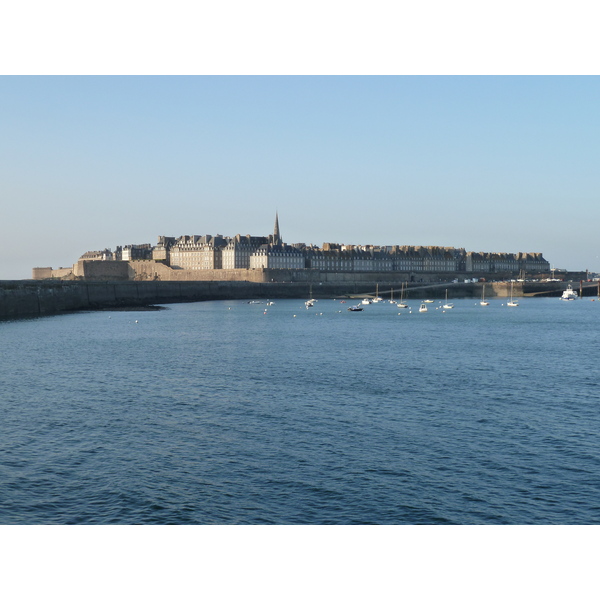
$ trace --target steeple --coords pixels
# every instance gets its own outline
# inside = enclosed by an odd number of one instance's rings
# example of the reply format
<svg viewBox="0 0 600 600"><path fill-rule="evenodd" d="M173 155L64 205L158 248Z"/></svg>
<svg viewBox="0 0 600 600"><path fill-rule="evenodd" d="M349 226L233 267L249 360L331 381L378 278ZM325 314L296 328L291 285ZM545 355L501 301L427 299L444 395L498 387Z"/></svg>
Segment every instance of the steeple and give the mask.
<svg viewBox="0 0 600 600"><path fill-rule="evenodd" d="M280 232L278 220L278 214L276 210L276 214L275 223L273 237L273 244L276 245L280 245L282 242L280 235Z"/></svg>

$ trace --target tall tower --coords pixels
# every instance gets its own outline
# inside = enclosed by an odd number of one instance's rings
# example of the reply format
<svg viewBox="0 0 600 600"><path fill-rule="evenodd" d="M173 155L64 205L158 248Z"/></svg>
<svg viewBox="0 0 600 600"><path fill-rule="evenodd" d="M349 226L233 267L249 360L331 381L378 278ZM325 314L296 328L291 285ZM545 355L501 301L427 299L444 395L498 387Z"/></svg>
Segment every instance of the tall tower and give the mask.
<svg viewBox="0 0 600 600"><path fill-rule="evenodd" d="M276 210L276 215L274 228L273 239L273 244L276 245L280 245L282 242L280 234L280 232L278 220L278 214Z"/></svg>

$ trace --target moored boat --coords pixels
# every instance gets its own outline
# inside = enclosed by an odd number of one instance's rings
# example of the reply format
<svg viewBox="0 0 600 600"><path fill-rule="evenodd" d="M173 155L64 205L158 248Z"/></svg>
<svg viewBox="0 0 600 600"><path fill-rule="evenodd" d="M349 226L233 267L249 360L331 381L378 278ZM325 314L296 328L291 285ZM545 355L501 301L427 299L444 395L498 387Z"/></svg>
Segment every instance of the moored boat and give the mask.
<svg viewBox="0 0 600 600"><path fill-rule="evenodd" d="M573 290L571 285L569 283L566 290L564 290L561 299L567 301L574 300L578 298L578 296L577 292Z"/></svg>
<svg viewBox="0 0 600 600"><path fill-rule="evenodd" d="M448 291L446 288L445 295L445 303L443 306L444 309L452 309L454 308L454 304L448 302Z"/></svg>
<svg viewBox="0 0 600 600"><path fill-rule="evenodd" d="M376 284L376 289L375 296L372 301L374 303L379 303L383 301L383 298L380 297L378 291L378 284Z"/></svg>
<svg viewBox="0 0 600 600"><path fill-rule="evenodd" d="M307 309L313 307L316 301L312 296L312 283L310 286L309 294L309 298L305 303L305 305Z"/></svg>
<svg viewBox="0 0 600 600"><path fill-rule="evenodd" d="M359 305L354 305L356 306L351 306L346 310L353 312L363 311L364 309Z"/></svg>
<svg viewBox="0 0 600 600"><path fill-rule="evenodd" d="M512 307L518 307L519 305L519 303L513 299L513 284L511 281L511 291L510 300L511 301L507 302L507 306Z"/></svg>
<svg viewBox="0 0 600 600"><path fill-rule="evenodd" d="M482 298L480 302L480 305L483 306L488 306L489 304L489 302L485 300L485 283L483 286L482 294Z"/></svg>
<svg viewBox="0 0 600 600"><path fill-rule="evenodd" d="M408 304L405 303L404 300L405 283L403 281L401 289L401 296L400 300L396 304L398 308L408 308Z"/></svg>

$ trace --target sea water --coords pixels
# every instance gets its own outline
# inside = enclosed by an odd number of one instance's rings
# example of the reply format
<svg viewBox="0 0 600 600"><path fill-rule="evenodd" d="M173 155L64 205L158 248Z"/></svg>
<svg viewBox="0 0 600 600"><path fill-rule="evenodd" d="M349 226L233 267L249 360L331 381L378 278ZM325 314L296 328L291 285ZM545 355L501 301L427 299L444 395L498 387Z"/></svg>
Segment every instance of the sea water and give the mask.
<svg viewBox="0 0 600 600"><path fill-rule="evenodd" d="M303 300L275 300L274 304L225 301L170 305L164 311L93 312L0 322L0 524L600 524L600 390L598 378L600 301L521 298L519 307L506 307L506 299L492 299L486 308L474 299L454 300L454 309L444 310L438 300L420 314L417 301L404 310L386 302L365 306L363 312L347 312L350 301L320 300L307 310Z"/></svg>

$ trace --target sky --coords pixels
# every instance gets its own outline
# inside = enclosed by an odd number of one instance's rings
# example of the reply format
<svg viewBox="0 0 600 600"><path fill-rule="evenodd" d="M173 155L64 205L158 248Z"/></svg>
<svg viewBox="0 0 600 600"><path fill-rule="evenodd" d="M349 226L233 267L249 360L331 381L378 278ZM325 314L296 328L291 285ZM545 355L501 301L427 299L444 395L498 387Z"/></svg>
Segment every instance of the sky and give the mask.
<svg viewBox="0 0 600 600"><path fill-rule="evenodd" d="M0 177L2 261L0 279L29 278L33 266L70 266L85 252L129 244L156 243L158 236L270 234L277 210L284 242L454 246L471 251L512 252L542 252L555 268L600 270L595 228L599 220L600 78L570 76L0 76Z"/></svg>
<svg viewBox="0 0 600 600"><path fill-rule="evenodd" d="M568 13L546 5L543 15L530 3L504 3L502 11L482 12L478 3L460 1L451 8L438 1L423 7L376 1L369 12L356 3L324 2L318 22L310 18L313 2L287 13L262 0L249 11L240 3L184 14L184 2L176 1L169 12L148 4L142 18L133 1L102 3L102 11L73 13L73 4L61 0L49 11L40 3L32 21L30 2L12 9L0 32L0 279L30 278L32 267L70 267L85 251L156 242L159 236L270 234L277 210L284 242L455 246L469 251L540 252L557 269L600 271L600 250L596 250L595 227L600 213L598 175L600 80L589 67L592 21L586 18L578 1ZM71 27L73 15L87 18L85 29ZM266 17L287 23L276 29ZM530 25L536 25L537 42L533 45ZM486 23L479 29L472 26L474 17ZM575 69L566 50L575 51ZM335 37L326 23L336 23Z"/></svg>

